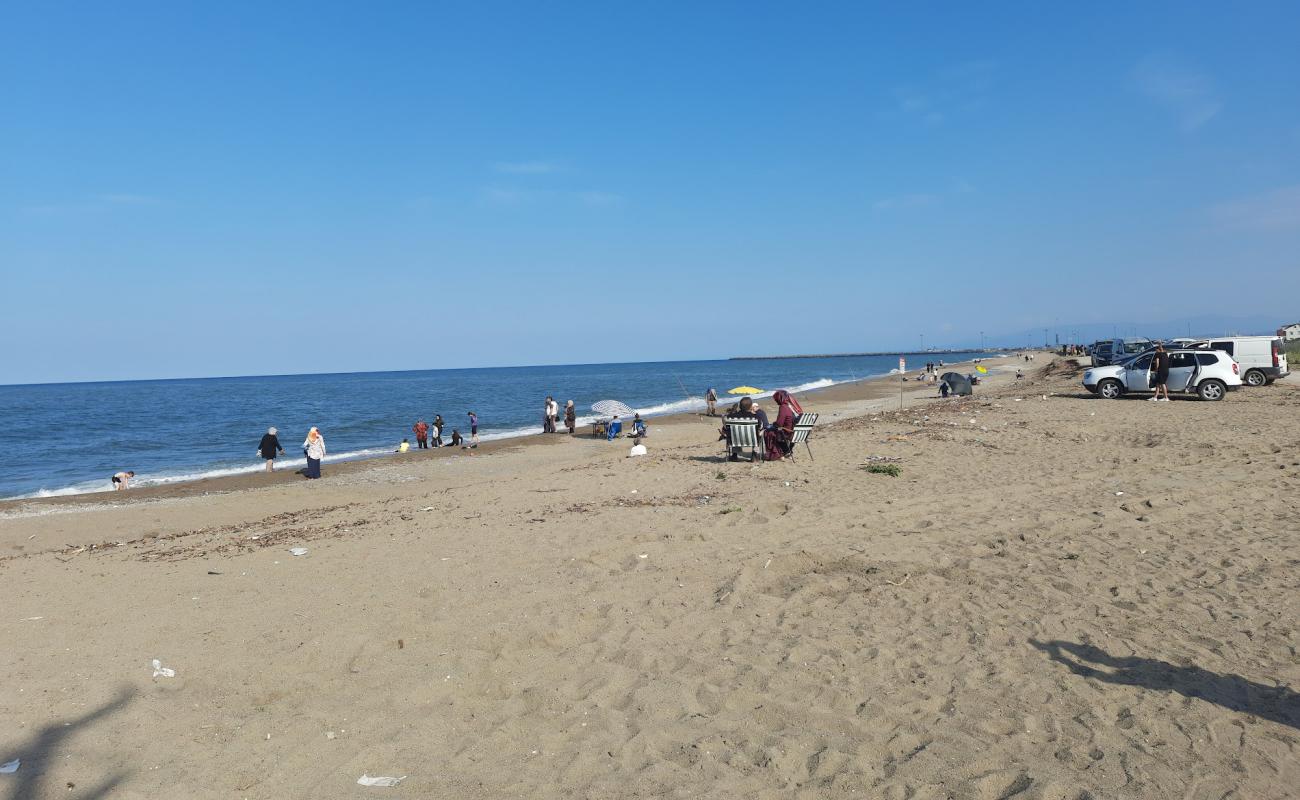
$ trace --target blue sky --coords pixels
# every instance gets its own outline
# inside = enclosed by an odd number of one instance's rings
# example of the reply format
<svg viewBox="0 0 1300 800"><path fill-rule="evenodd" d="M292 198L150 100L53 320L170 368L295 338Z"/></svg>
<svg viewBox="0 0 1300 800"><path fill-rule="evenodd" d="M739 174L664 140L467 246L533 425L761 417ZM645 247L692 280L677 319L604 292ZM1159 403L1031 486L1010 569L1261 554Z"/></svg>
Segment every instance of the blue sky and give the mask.
<svg viewBox="0 0 1300 800"><path fill-rule="evenodd" d="M1294 3L1097 5L927 3L431 4L425 3L7 3L0 12L0 179L0 383L722 357L735 354L882 349L977 342L979 334L1122 320L1171 321L1218 313L1300 320L1300 6Z"/></svg>

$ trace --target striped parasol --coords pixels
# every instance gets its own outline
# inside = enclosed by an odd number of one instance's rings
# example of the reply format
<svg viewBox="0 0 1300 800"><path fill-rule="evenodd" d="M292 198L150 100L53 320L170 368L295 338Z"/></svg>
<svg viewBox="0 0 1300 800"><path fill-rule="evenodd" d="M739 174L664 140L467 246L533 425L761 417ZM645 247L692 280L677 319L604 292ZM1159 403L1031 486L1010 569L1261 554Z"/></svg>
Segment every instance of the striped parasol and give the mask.
<svg viewBox="0 0 1300 800"><path fill-rule="evenodd" d="M592 410L598 414L605 416L631 416L635 414L634 409L619 401L615 400L604 400L596 402L591 406Z"/></svg>

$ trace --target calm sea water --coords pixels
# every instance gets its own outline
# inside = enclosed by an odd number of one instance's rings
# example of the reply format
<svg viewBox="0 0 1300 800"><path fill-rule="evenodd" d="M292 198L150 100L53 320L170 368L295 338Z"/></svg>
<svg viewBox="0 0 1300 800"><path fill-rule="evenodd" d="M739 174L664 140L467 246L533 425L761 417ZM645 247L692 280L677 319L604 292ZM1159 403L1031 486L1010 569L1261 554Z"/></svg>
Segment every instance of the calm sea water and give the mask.
<svg viewBox="0 0 1300 800"><path fill-rule="evenodd" d="M78 493L110 489L109 476L119 470L135 470L137 485L155 485L262 469L253 451L268 426L276 426L288 455L276 467L302 466L301 443L309 426L318 425L326 439L331 461L391 453L418 418L445 417L447 438L454 427L468 438L468 410L478 412L482 440L540 433L544 397L576 401L580 422L590 418L590 404L602 399L618 399L649 416L704 408L702 397L711 385L720 391L746 384L772 391L781 387L801 391L888 373L898 365L898 355L747 361L700 361L415 371L8 386L0 386L0 498ZM908 367L914 370L937 355L908 354Z"/></svg>

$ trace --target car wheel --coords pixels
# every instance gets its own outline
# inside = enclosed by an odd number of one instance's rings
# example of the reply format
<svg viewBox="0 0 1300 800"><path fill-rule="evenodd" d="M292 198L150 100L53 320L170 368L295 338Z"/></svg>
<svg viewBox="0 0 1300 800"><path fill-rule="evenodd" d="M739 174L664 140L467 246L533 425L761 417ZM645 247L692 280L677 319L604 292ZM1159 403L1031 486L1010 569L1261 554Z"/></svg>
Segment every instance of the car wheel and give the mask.
<svg viewBox="0 0 1300 800"><path fill-rule="evenodd" d="M1253 369L1246 372L1243 378L1246 385L1253 387L1264 386L1267 382L1267 378L1263 372L1257 369Z"/></svg>
<svg viewBox="0 0 1300 800"><path fill-rule="evenodd" d="M1197 389L1198 396L1203 400L1212 401L1217 401L1222 399L1226 393L1226 386L1221 382L1217 380L1206 380L1201 383Z"/></svg>
<svg viewBox="0 0 1300 800"><path fill-rule="evenodd" d="M1116 399L1120 397L1122 393L1122 386L1116 379L1104 379L1098 385L1097 392L1102 398L1109 399Z"/></svg>

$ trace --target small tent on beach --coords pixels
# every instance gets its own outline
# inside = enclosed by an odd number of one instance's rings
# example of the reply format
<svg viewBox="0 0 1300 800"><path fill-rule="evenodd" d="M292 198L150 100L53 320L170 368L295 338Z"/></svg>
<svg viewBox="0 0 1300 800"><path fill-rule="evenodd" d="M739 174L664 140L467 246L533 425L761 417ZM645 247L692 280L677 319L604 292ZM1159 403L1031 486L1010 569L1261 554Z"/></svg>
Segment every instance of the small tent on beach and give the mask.
<svg viewBox="0 0 1300 800"><path fill-rule="evenodd" d="M967 376L954 372L946 372L939 379L948 385L950 394L960 396L970 396L973 392L971 381Z"/></svg>

